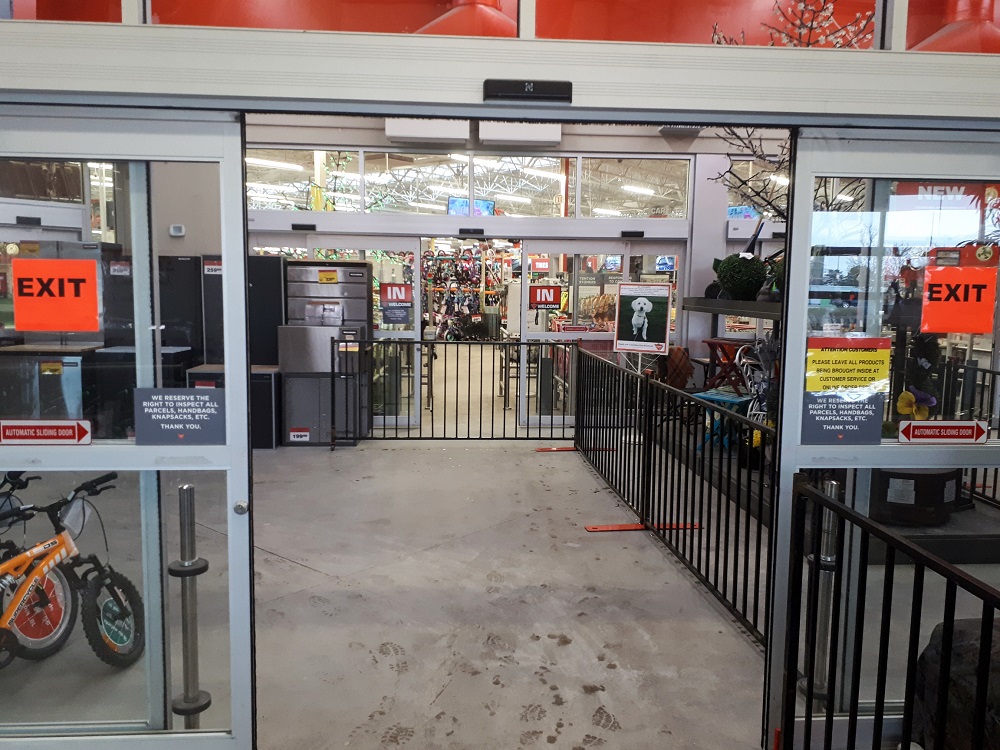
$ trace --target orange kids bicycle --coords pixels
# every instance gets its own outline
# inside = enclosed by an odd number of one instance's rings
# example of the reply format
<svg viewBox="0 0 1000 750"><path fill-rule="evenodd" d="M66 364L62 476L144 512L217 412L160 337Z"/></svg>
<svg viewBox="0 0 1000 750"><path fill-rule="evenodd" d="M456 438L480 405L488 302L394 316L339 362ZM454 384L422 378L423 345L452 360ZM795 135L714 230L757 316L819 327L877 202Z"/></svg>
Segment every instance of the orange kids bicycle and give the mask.
<svg viewBox="0 0 1000 750"><path fill-rule="evenodd" d="M101 519L90 499L115 486L109 484L119 475L110 473L81 484L66 497L46 506L22 505L14 493L40 477L22 478L24 472L8 472L0 483L0 533L18 523L25 523L39 513L45 514L52 524L56 536L27 548L8 541L0 542L0 669L10 665L14 659L41 660L53 655L65 645L75 625L78 605L86 639L99 659L112 666L123 668L136 662L144 651L145 637L143 601L137 589L129 579L98 559L96 555L82 556L74 543L92 511Z"/></svg>

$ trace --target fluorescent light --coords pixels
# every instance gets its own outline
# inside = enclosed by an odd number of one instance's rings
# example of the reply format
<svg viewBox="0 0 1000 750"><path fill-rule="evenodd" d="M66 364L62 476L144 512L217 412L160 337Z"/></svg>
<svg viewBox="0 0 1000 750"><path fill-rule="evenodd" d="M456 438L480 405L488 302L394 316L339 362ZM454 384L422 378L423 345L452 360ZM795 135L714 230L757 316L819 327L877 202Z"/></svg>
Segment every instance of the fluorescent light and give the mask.
<svg viewBox="0 0 1000 750"><path fill-rule="evenodd" d="M443 205L439 204L433 204L418 202L414 202L412 201L407 204L413 207L444 211L447 207Z"/></svg>
<svg viewBox="0 0 1000 750"><path fill-rule="evenodd" d="M292 186L275 185L253 182L247 182L245 186L249 189L270 190L281 193L295 193L300 191L300 189Z"/></svg>
<svg viewBox="0 0 1000 750"><path fill-rule="evenodd" d="M786 186L790 184L790 179L787 177L779 175L771 175L769 180L771 180L779 184L779 185Z"/></svg>
<svg viewBox="0 0 1000 750"><path fill-rule="evenodd" d="M622 216L622 212L617 210L606 209L600 208L594 208L591 213L595 214L609 216Z"/></svg>
<svg viewBox="0 0 1000 750"><path fill-rule="evenodd" d="M268 160L254 157L246 157L244 162L251 165L285 169L295 171L305 171L305 167L298 164Z"/></svg>
<svg viewBox="0 0 1000 750"><path fill-rule="evenodd" d="M565 180L565 175L561 173L547 171L534 168L522 168L521 171L527 174L539 177L547 178L561 181Z"/></svg>
<svg viewBox="0 0 1000 750"><path fill-rule="evenodd" d="M859 199L861 196L853 196L842 193L836 196L834 200L836 202L853 202Z"/></svg>
<svg viewBox="0 0 1000 750"><path fill-rule="evenodd" d="M88 162L87 166L92 169L113 169L113 165L109 163Z"/></svg>
<svg viewBox="0 0 1000 750"><path fill-rule="evenodd" d="M502 166L501 162L495 160L478 157L473 157L473 159L476 164L490 168L498 168ZM452 159L458 161L467 162L470 156L466 154L453 154L455 153L447 155Z"/></svg>
<svg viewBox="0 0 1000 750"><path fill-rule="evenodd" d="M463 189L441 185L430 185L429 189L434 192L465 197L468 197L468 188Z"/></svg>
<svg viewBox="0 0 1000 750"><path fill-rule="evenodd" d="M530 198L505 194L494 193L494 197L501 200L505 200L519 203L528 204L532 202Z"/></svg>
<svg viewBox="0 0 1000 750"><path fill-rule="evenodd" d="M647 195L654 195L655 191L651 189L638 186L625 185L621 188L626 191L638 194Z"/></svg>

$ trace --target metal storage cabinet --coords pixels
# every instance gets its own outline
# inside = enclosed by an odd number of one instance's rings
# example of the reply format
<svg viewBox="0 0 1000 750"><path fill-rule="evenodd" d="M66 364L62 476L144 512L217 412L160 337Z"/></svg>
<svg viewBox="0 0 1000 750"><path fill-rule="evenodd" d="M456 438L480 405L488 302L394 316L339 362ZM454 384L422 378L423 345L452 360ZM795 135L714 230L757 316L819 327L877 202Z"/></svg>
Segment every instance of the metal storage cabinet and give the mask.
<svg viewBox="0 0 1000 750"><path fill-rule="evenodd" d="M331 374L283 374L283 383L284 443L294 445L330 445L332 432L331 390L332 384Z"/></svg>

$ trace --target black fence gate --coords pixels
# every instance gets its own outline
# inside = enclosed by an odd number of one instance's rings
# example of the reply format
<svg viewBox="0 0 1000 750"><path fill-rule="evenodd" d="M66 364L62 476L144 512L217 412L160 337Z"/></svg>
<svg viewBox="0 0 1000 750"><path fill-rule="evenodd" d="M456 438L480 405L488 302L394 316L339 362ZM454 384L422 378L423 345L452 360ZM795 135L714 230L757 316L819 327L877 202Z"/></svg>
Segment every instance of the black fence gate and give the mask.
<svg viewBox="0 0 1000 750"><path fill-rule="evenodd" d="M463 341L380 340L332 342L332 380L333 444L353 444L362 439L496 439L571 440L574 434L576 342Z"/></svg>

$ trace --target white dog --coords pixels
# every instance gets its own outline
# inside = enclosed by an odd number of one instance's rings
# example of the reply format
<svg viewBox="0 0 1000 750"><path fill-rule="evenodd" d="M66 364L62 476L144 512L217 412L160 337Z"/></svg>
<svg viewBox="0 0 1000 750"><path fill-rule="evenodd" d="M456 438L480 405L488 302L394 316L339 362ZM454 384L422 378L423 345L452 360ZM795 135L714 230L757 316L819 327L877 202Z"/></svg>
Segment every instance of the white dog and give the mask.
<svg viewBox="0 0 1000 750"><path fill-rule="evenodd" d="M644 297L641 297L634 300L631 304L634 313L632 319L633 335L636 340L641 334L642 340L646 340L648 324L647 314L652 310L653 306L650 300Z"/></svg>

